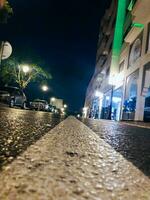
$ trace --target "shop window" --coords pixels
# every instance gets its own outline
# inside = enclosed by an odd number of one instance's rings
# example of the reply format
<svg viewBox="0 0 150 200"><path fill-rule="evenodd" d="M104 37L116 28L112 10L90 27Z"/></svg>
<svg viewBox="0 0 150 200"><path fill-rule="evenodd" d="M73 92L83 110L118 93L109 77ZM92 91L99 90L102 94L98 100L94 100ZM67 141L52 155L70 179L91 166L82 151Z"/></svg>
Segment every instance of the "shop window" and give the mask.
<svg viewBox="0 0 150 200"><path fill-rule="evenodd" d="M119 121L120 119L121 107L122 99L123 91L123 87L118 88L117 90L113 91L112 105L111 110L112 108L111 113L111 118L112 120L116 120Z"/></svg>
<svg viewBox="0 0 150 200"><path fill-rule="evenodd" d="M112 90L108 91L108 92L104 94L102 105L101 116L102 119L110 119L111 115L111 100Z"/></svg>
<svg viewBox="0 0 150 200"><path fill-rule="evenodd" d="M129 76L127 80L126 89L126 96L124 104L123 113L123 119L126 120L134 120L136 108L137 94L137 83L139 75L139 72L138 71L134 73Z"/></svg>
<svg viewBox="0 0 150 200"><path fill-rule="evenodd" d="M145 99L145 103L144 114L144 121L146 121L150 122L150 87L147 94L147 95Z"/></svg>
<svg viewBox="0 0 150 200"><path fill-rule="evenodd" d="M142 93L145 98L145 102L144 115L144 121L149 121L150 123L150 63L148 63L144 66L144 70L143 83L143 91Z"/></svg>
<svg viewBox="0 0 150 200"><path fill-rule="evenodd" d="M141 55L141 51L142 45L141 38L137 38L139 39L136 39L134 43L132 44L129 57L129 66L130 68Z"/></svg>

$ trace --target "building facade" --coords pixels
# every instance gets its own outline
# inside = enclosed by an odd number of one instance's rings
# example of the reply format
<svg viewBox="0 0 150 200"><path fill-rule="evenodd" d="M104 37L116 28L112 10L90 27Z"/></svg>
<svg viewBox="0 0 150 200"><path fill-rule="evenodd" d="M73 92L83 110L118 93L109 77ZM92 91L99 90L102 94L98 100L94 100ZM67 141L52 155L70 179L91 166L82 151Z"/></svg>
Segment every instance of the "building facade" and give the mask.
<svg viewBox="0 0 150 200"><path fill-rule="evenodd" d="M114 32L117 27L116 19L119 11L117 8L118 1L113 0L111 6L106 12L104 17L101 23L97 54L96 66L95 71L87 90L85 102L84 117L86 117L119 120L129 120L146 121L150 120L150 11L150 5L149 0L132 0L126 1L125 19L123 29L123 37L122 46L120 51L118 64L115 66L116 70L115 78L110 82L112 67L112 54L114 46L113 44L114 38Z"/></svg>
<svg viewBox="0 0 150 200"><path fill-rule="evenodd" d="M62 109L64 107L63 100L64 99L60 99L52 97L51 99L50 97L50 105L54 106L58 109Z"/></svg>

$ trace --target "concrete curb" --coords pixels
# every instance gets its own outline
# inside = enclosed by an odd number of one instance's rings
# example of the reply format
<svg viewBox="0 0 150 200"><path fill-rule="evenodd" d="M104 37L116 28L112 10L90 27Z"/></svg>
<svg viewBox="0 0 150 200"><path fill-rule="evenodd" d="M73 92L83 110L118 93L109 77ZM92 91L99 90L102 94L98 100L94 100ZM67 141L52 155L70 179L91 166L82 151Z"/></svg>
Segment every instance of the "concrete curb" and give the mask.
<svg viewBox="0 0 150 200"><path fill-rule="evenodd" d="M9 199L14 200L88 200L118 200L122 199L143 200L149 200L150 192L149 190L150 186L150 180L140 171L118 153L114 149L101 139L90 129L81 122L73 117L69 117L58 125L41 139L29 148L10 165L4 168L0 175L0 199L5 200Z"/></svg>

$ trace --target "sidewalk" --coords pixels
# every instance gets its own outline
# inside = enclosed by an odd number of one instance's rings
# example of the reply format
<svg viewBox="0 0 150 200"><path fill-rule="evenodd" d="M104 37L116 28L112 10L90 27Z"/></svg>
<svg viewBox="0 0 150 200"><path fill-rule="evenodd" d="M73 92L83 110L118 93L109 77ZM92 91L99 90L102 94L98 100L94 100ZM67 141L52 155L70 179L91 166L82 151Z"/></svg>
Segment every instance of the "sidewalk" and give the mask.
<svg viewBox="0 0 150 200"><path fill-rule="evenodd" d="M0 174L0 199L3 200L131 200L150 200L150 180L131 163L126 160L109 145L101 139L93 132L81 122L72 117L69 117L53 129L40 140L30 147L10 165L6 166Z"/></svg>
<svg viewBox="0 0 150 200"><path fill-rule="evenodd" d="M130 125L139 127L143 128L147 128L150 129L150 122L134 121L121 121L121 123Z"/></svg>
<svg viewBox="0 0 150 200"><path fill-rule="evenodd" d="M138 127L150 129L150 122L135 121L130 121L132 120L126 121L118 121L103 119L96 119L94 120L103 121L110 122L115 123L113 122L124 124Z"/></svg>

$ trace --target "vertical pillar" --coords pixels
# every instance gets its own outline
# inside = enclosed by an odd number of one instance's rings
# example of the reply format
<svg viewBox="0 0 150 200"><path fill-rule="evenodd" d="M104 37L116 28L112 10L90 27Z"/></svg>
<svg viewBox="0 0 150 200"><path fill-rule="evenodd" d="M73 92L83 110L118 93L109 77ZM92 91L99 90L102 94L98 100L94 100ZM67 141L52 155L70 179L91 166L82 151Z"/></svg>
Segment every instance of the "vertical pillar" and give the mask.
<svg viewBox="0 0 150 200"><path fill-rule="evenodd" d="M143 84L142 84L144 72L144 64L142 61L141 64L142 65L139 70L139 77L138 84L137 99L136 109L135 118L136 121L143 121L144 117L145 100L145 96L143 94ZM146 25L144 25L143 37L141 57L143 57L145 55L145 51L147 43L146 44L147 40L148 26ZM149 79L148 77L148 81L149 83ZM146 77L145 78L146 80Z"/></svg>
<svg viewBox="0 0 150 200"><path fill-rule="evenodd" d="M136 108L135 117L135 121L143 121L144 115L145 99L146 98L142 96L142 87L143 75L144 67L141 67L139 70L139 77L138 81L137 94L137 99Z"/></svg>

